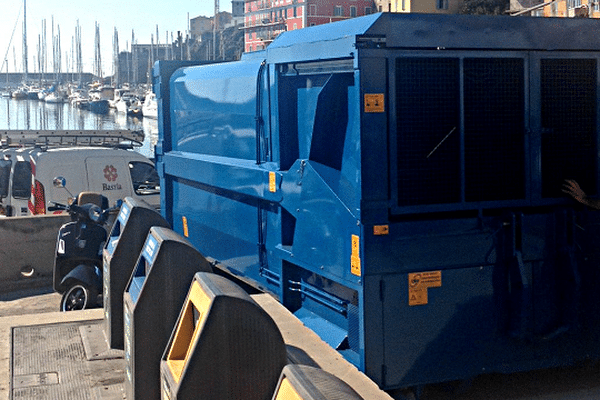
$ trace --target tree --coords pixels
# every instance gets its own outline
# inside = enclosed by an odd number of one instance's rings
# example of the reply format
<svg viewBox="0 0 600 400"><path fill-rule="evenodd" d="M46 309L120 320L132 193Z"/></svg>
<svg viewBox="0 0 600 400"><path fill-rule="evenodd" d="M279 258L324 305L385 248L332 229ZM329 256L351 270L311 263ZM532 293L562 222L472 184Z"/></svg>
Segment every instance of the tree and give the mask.
<svg viewBox="0 0 600 400"><path fill-rule="evenodd" d="M462 7L460 11L461 14L490 15L505 15L505 13L509 8L510 5L509 0L465 0Z"/></svg>

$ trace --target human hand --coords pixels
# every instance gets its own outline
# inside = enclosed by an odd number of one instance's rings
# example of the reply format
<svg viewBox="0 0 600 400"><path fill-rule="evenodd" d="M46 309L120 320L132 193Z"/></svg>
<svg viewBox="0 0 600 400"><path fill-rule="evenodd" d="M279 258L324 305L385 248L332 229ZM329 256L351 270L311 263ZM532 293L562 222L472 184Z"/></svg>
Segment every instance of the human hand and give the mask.
<svg viewBox="0 0 600 400"><path fill-rule="evenodd" d="M581 188L577 182L573 180L566 179L562 186L562 192L570 196L581 203L586 204L587 197L585 193Z"/></svg>

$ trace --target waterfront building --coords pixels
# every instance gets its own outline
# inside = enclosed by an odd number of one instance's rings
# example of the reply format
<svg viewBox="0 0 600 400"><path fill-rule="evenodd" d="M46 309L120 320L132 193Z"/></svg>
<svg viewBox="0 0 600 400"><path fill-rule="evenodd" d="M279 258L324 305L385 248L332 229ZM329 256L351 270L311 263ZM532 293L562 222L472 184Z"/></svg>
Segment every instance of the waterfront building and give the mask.
<svg viewBox="0 0 600 400"><path fill-rule="evenodd" d="M343 20L373 13L374 7L374 0L246 0L245 7L244 39L246 52L257 51L265 48L282 32Z"/></svg>
<svg viewBox="0 0 600 400"><path fill-rule="evenodd" d="M540 7L532 11L532 16L555 17L571 17L594 18L600 18L600 4L598 1L584 0L567 0L563 1L539 1Z"/></svg>
<svg viewBox="0 0 600 400"><path fill-rule="evenodd" d="M377 12L419 13L453 14L459 13L464 3L464 0L375 0L375 3Z"/></svg>
<svg viewBox="0 0 600 400"><path fill-rule="evenodd" d="M193 40L197 40L204 33L211 32L213 28L213 17L199 16L190 19L190 35Z"/></svg>

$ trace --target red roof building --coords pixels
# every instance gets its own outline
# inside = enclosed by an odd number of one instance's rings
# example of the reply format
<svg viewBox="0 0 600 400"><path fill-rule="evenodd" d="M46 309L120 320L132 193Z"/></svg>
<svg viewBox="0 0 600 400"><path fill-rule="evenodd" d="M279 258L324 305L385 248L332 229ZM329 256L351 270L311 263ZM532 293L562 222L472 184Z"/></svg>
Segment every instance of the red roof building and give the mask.
<svg viewBox="0 0 600 400"><path fill-rule="evenodd" d="M374 0L245 0L245 53L265 49L282 31L299 29L369 14L374 11Z"/></svg>

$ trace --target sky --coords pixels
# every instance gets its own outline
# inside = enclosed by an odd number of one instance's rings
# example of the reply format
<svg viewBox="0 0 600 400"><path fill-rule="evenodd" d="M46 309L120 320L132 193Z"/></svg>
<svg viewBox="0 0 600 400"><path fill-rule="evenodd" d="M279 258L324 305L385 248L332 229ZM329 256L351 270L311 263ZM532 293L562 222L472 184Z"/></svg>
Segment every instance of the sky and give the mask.
<svg viewBox="0 0 600 400"><path fill-rule="evenodd" d="M46 45L47 71L52 72L53 63L52 58L52 19L54 23L54 34L60 29L60 43L62 63L62 71L66 72L67 59L73 57L72 45L78 20L81 31L82 53L84 72L93 72L95 37L95 24L99 23L101 53L104 76L112 75L113 41L115 28L117 29L120 52L129 50L133 30L137 44L149 44L158 27L159 43L164 44L168 35L170 40L172 34L175 38L178 30L184 33L187 29L189 19L201 16L214 16L214 0L175 0L167 1L145 0L26 0L27 29L28 72L37 72L38 49L42 30L42 21L46 20ZM2 72L7 72L4 60L8 58L8 72L15 72L15 57L18 71L22 73L23 13L23 0L0 0L2 5L0 15L0 55L2 63ZM220 11L226 11L223 6L230 6L229 2L220 2Z"/></svg>

